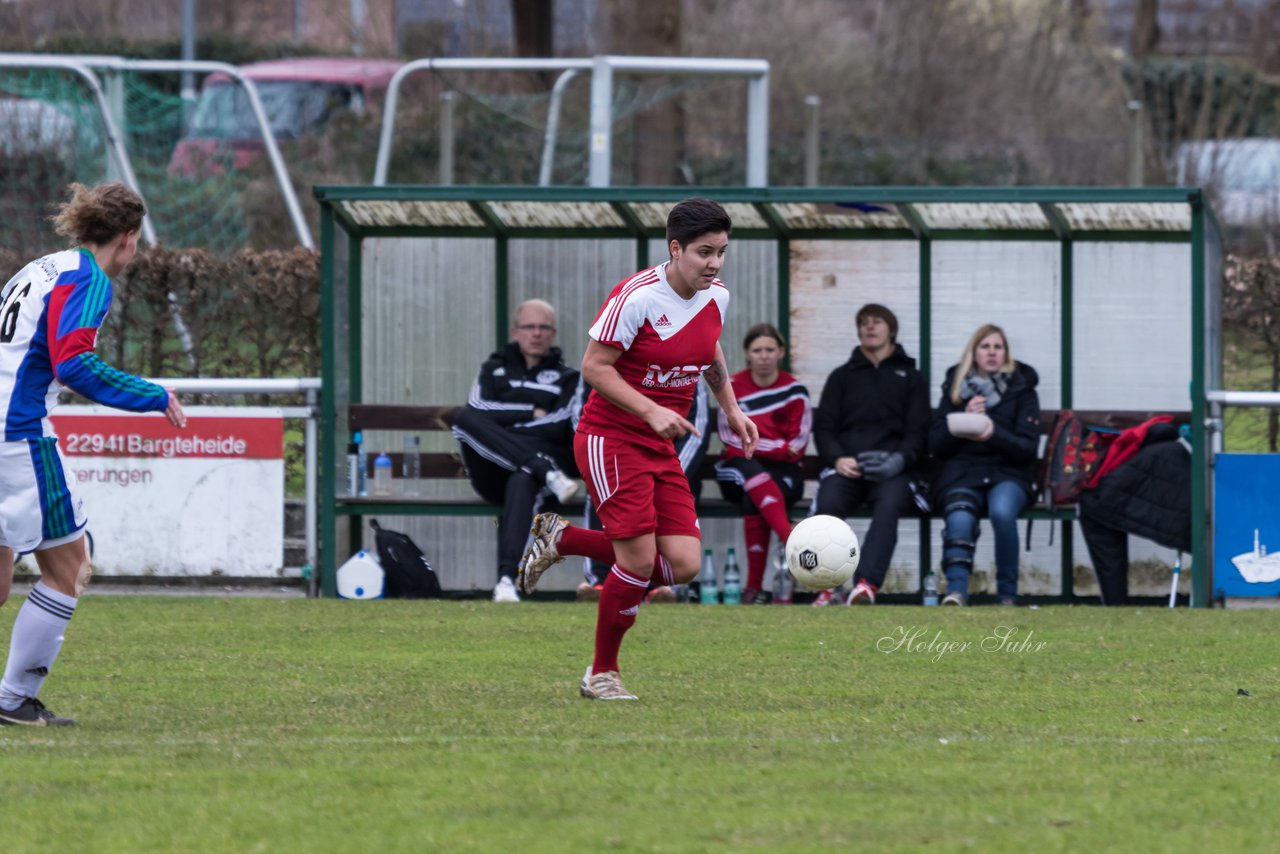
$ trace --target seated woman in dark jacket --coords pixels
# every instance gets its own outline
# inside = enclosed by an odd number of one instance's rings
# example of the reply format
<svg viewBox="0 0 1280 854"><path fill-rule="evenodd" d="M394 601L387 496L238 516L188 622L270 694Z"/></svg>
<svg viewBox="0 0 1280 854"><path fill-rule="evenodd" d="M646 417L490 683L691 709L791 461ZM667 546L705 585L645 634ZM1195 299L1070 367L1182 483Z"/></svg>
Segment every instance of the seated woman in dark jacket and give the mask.
<svg viewBox="0 0 1280 854"><path fill-rule="evenodd" d="M944 513L943 569L949 591L942 604L966 605L980 516L986 511L994 531L998 594L1001 604L1016 604L1019 563L1018 516L1033 494L1031 466L1037 455L1040 432L1040 407L1037 393L1038 375L1030 366L1014 361L1002 328L986 323L971 336L959 363L948 370L930 432L929 449L942 465L933 487Z"/></svg>

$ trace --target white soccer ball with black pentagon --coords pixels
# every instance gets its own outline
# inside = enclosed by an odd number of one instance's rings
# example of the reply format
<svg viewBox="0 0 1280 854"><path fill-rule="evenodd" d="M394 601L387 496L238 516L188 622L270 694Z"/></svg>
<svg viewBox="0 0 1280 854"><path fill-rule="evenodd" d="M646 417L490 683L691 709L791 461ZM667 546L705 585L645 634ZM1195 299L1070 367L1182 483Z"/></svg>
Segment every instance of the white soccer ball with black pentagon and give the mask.
<svg viewBox="0 0 1280 854"><path fill-rule="evenodd" d="M859 563L860 549L856 535L844 520L828 515L817 515L805 519L794 526L786 544L786 558L791 574L802 587L813 590L832 589L852 579Z"/></svg>

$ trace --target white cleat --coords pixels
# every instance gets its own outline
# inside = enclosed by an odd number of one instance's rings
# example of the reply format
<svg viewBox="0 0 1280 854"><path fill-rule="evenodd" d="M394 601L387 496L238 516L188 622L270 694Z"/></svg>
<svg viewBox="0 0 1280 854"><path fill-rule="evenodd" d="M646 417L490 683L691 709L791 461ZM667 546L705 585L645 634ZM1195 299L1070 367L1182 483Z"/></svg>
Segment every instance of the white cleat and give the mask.
<svg viewBox="0 0 1280 854"><path fill-rule="evenodd" d="M606 700L638 700L636 696L630 693L623 685L617 671L609 671L596 674L592 673L591 667L588 667L583 676L580 688L580 692L582 696L589 699Z"/></svg>
<svg viewBox="0 0 1280 854"><path fill-rule="evenodd" d="M521 560L517 577L520 590L527 595L533 592L543 574L553 566L564 559L558 551L557 545L560 535L569 523L565 518L556 513L542 513L535 516L531 530L532 539Z"/></svg>

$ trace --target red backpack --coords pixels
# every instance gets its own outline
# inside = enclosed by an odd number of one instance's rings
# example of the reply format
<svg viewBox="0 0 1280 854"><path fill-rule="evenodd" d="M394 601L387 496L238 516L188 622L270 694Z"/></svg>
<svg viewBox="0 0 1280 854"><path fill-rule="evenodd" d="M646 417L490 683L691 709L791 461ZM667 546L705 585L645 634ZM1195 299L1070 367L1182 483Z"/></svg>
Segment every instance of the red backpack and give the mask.
<svg viewBox="0 0 1280 854"><path fill-rule="evenodd" d="M1074 504L1082 491L1098 469L1120 431L1086 424L1073 410L1062 410L1056 418L1047 443L1038 481L1041 507L1051 509Z"/></svg>

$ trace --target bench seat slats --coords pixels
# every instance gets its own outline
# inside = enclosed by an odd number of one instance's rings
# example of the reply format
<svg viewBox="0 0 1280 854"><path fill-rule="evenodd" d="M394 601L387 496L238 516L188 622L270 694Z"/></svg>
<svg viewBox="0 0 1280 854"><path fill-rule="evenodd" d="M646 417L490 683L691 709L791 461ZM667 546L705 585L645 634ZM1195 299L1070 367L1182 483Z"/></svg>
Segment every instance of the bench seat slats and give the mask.
<svg viewBox="0 0 1280 854"><path fill-rule="evenodd" d="M458 406L421 406L366 404L353 404L348 407L348 430L388 430L414 432L448 431ZM450 498L406 498L396 496L388 498L361 498L339 497L336 504L343 515L359 515L372 510L387 513L392 510L409 515L496 515L501 509L484 503L477 497L465 500ZM453 480L466 478L466 474L457 452L425 452L420 455L421 473L424 480ZM1074 410L1086 424L1123 430L1162 413L1141 411L1108 411ZM716 518L730 518L742 515L739 507L706 495L698 503L700 515ZM1027 509L1021 517L1030 519L1072 519L1075 515L1074 506L1055 510ZM823 466L819 458L810 454L801 462L806 479L816 479ZM1051 431L1058 410L1041 410L1041 432L1046 435ZM702 480L714 480L716 459L709 456L703 460L700 472ZM401 478L403 453L388 453L392 461L392 477ZM1189 420L1189 412L1174 412L1175 421L1182 424ZM567 507L571 513L581 509L581 498ZM870 514L863 508L850 518L862 518Z"/></svg>

